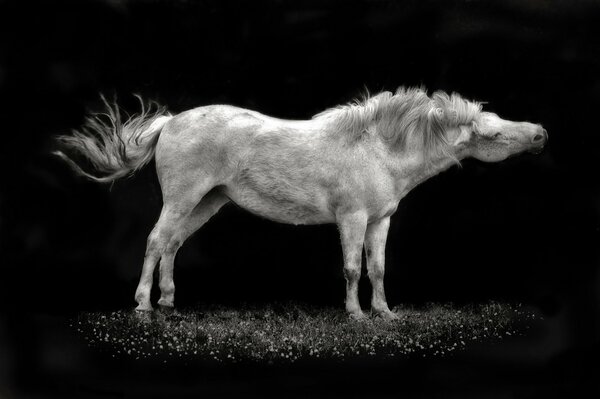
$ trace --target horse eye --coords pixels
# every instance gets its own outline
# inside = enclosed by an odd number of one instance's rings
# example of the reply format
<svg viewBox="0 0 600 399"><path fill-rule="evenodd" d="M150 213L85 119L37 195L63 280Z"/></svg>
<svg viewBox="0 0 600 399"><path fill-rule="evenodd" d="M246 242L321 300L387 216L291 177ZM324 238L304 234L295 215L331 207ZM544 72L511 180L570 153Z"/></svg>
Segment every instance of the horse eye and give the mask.
<svg viewBox="0 0 600 399"><path fill-rule="evenodd" d="M500 138L503 135L499 132L495 133L492 137L494 139Z"/></svg>

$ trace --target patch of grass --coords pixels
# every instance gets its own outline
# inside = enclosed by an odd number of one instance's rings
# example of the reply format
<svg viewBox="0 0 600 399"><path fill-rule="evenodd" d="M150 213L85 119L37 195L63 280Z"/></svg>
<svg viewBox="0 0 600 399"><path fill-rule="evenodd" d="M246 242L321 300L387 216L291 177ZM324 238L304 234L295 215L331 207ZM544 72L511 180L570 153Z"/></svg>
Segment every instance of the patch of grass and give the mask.
<svg viewBox="0 0 600 399"><path fill-rule="evenodd" d="M374 318L364 321L350 320L342 309L318 309L303 305L293 304L275 305L264 308L246 307L239 309L220 307L184 310L169 314L159 312L143 313L132 311L81 313L72 323L88 345L109 353L114 357L131 357L135 359L157 359L166 363L169 359L193 359L210 362L293 362L306 359L353 359L365 357L424 356L444 356L464 348L472 341L496 341L508 336L520 334L532 320L539 317L517 305L492 303L483 305L456 308L451 305L431 304L421 309L409 308L395 308L400 319L390 322Z"/></svg>

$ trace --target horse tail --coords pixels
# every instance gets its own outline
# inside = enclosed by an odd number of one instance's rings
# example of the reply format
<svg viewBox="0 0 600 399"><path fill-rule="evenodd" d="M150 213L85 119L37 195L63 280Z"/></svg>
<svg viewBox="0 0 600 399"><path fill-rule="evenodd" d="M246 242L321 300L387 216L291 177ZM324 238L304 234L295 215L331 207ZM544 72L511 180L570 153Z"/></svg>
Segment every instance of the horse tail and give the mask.
<svg viewBox="0 0 600 399"><path fill-rule="evenodd" d="M97 113L87 117L83 126L78 130L74 130L71 135L64 135L56 138L61 149L53 153L65 161L78 174L98 183L109 183L123 177L131 175L150 161L154 156L156 145L161 131L166 122L173 117L165 108L151 102L147 109L140 97L136 96L140 101L142 110L139 114L131 116L122 121L119 108L116 103L110 103L102 96L100 96L107 110L103 113ZM96 173L87 172L69 156L61 150L65 149L79 156L87 159Z"/></svg>

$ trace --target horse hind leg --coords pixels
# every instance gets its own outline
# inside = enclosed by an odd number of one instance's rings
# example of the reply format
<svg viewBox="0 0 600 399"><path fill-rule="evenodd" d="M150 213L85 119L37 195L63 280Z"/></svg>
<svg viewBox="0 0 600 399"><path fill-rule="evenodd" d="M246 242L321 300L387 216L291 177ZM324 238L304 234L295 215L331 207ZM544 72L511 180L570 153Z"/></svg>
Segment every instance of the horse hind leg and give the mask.
<svg viewBox="0 0 600 399"><path fill-rule="evenodd" d="M160 217L152 231L148 237L144 262L140 279L135 295L135 299L138 304L136 310L147 311L152 311L152 306L150 300L150 295L153 283L153 275L155 267L163 255L172 237L177 231L187 217L189 212L185 212L185 210L175 210L168 206L163 206Z"/></svg>
<svg viewBox="0 0 600 399"><path fill-rule="evenodd" d="M177 233L173 235L166 248L160 261L160 274L159 285L161 292L161 296L158 303L161 307L172 308L174 305L174 297L175 287L173 275L175 257L178 250L185 240L204 225L213 215L217 213L222 206L226 204L230 200L218 188L214 188L202 198L185 221L184 225Z"/></svg>
<svg viewBox="0 0 600 399"><path fill-rule="evenodd" d="M171 186L169 190L174 195L164 195L164 204L159 218L148 238L144 262L140 279L135 295L135 299L138 304L136 310L151 311L150 295L153 283L153 274L157 263L163 257L174 237L179 237L185 225L186 221L199 201L214 185L206 183L194 185L191 179L182 179L175 184ZM175 190L186 186L185 190Z"/></svg>

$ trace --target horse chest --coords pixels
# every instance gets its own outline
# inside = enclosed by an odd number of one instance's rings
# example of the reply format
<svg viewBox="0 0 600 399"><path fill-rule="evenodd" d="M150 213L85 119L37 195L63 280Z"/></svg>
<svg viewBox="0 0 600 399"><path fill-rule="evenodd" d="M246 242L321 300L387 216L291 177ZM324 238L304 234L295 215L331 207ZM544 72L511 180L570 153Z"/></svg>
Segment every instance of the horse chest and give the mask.
<svg viewBox="0 0 600 399"><path fill-rule="evenodd" d="M393 196L389 190L381 190L377 192L371 192L369 198L366 202L365 207L368 211L369 219L371 221L380 219L384 217L389 217L396 211L398 203L398 199L394 196Z"/></svg>

